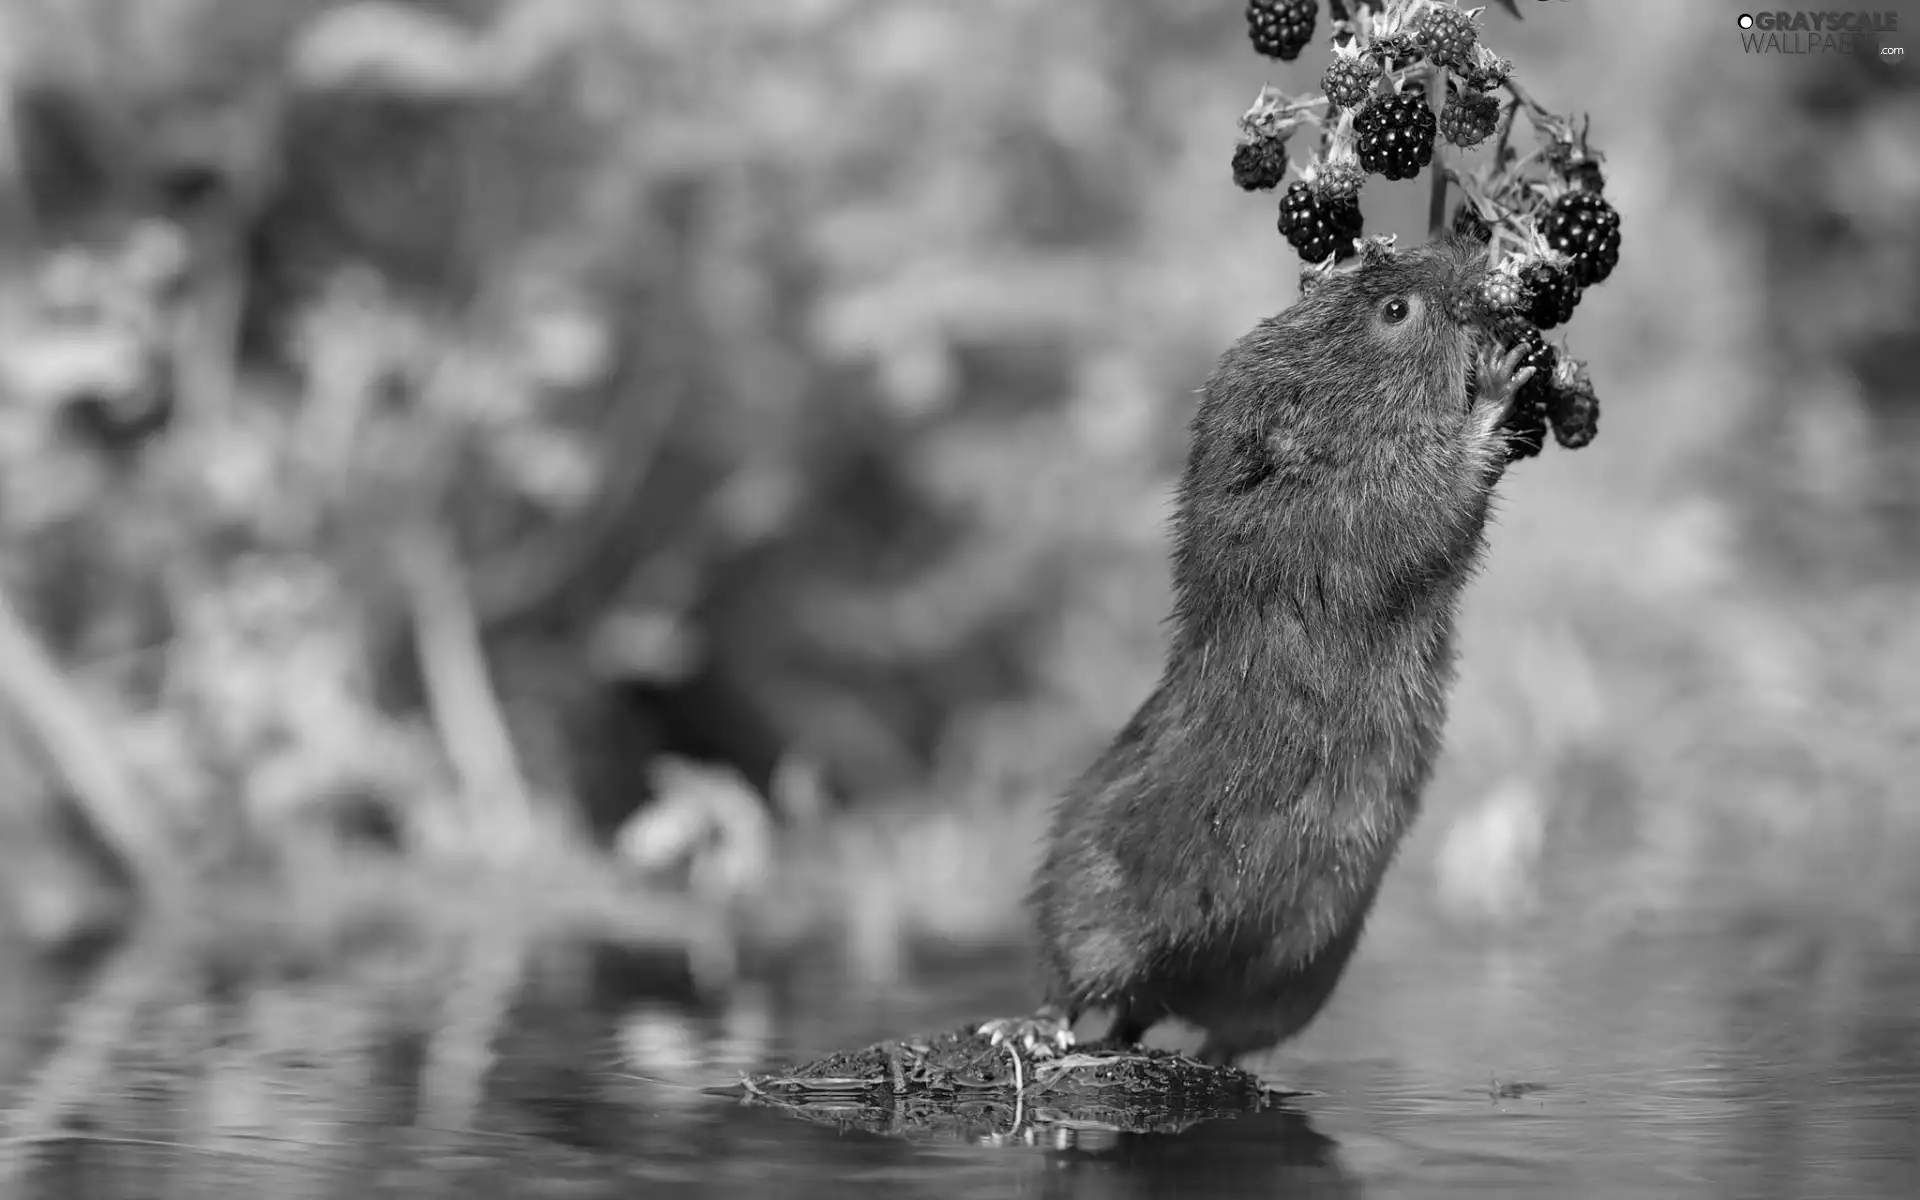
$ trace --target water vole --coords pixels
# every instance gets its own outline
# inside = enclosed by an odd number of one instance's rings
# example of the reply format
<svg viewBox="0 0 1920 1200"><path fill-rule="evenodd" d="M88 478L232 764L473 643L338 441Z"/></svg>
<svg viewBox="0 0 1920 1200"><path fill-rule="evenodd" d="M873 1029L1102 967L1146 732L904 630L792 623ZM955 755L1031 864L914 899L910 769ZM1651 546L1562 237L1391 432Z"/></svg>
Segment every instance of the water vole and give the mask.
<svg viewBox="0 0 1920 1200"><path fill-rule="evenodd" d="M1398 253L1370 244L1357 270L1329 275L1283 313L1263 322L1222 357L1200 400L1174 522L1172 632L1162 679L1104 753L1061 797L1031 898L1042 949L1047 1005L1036 1018L989 1023L987 1033L1068 1042L1070 1022L1092 1008L1116 1013L1109 1039L1132 1043L1162 1017L1177 1016L1206 1030L1201 1057L1221 1063L1292 1037L1320 1011L1344 970L1398 844L1414 818L1439 750L1453 668L1454 603L1477 563L1490 498L1508 457L1501 425L1524 374L1490 350L1478 302L1485 252L1460 241Z"/></svg>

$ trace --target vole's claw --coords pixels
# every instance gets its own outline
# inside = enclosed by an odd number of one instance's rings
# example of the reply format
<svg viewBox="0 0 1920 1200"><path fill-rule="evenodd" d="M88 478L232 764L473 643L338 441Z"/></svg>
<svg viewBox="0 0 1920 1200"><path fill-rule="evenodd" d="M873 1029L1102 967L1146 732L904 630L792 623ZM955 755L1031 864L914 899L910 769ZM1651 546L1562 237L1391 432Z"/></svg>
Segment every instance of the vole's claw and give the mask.
<svg viewBox="0 0 1920 1200"><path fill-rule="evenodd" d="M1533 376L1536 368L1519 366L1530 348L1523 342L1503 353L1491 347L1483 351L1479 365L1475 401L1476 407L1494 409L1495 425L1504 420L1519 392Z"/></svg>
<svg viewBox="0 0 1920 1200"><path fill-rule="evenodd" d="M993 1019L984 1023L975 1031L996 1046L1016 1041L1032 1058L1047 1058L1070 1049L1076 1041L1070 1025L1060 1013L1045 1009L1030 1016Z"/></svg>

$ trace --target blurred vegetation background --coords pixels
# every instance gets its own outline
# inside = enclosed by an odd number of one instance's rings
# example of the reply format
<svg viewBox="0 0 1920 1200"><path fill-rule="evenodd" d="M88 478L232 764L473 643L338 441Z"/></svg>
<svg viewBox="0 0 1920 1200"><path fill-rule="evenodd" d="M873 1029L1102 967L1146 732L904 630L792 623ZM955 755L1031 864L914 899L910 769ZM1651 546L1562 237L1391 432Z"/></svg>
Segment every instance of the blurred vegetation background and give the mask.
<svg viewBox="0 0 1920 1200"><path fill-rule="evenodd" d="M452 864L558 864L678 928L719 921L717 970L804 955L887 985L921 954L967 951L1024 937L1019 901L1049 799L1123 721L1157 675L1167 591L1164 525L1192 390L1230 341L1292 298L1297 264L1274 230L1274 197L1237 192L1226 171L1238 117L1263 83L1313 88L1325 50L1283 67L1250 53L1239 6L1168 0L648 0L7 0L1 5L0 310L0 923L15 949L68 950L173 897L267 895L324 926L325 894L369 904L364 864L395 862L382 902L434 905L434 891L397 884ZM1520 465L1505 486L1487 570L1468 598L1447 763L1376 925L1379 953L1437 921L1466 937L1596 939L1727 915L1772 930L1777 950L1915 938L1920 817L1920 470L1920 100L1911 67L1841 56L1747 57L1727 5L1622 0L1487 13L1487 37L1549 108L1590 114L1625 231L1621 265L1570 327L1606 406L1597 444ZM1425 184L1370 183L1369 230L1421 237ZM179 901L218 927L237 903Z"/></svg>

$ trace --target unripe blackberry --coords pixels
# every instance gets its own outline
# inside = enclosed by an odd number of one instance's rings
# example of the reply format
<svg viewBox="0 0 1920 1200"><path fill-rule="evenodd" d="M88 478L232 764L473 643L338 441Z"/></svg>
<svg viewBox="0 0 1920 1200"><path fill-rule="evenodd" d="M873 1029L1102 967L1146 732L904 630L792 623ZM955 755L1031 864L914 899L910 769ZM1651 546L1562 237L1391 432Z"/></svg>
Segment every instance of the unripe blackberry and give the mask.
<svg viewBox="0 0 1920 1200"><path fill-rule="evenodd" d="M1516 271L1506 265L1485 275L1480 284L1481 301L1488 313L1510 317L1517 316L1521 307L1527 301L1527 291ZM1517 328L1510 331L1502 327L1505 344L1511 347L1522 336Z"/></svg>
<svg viewBox="0 0 1920 1200"><path fill-rule="evenodd" d="M1364 102L1381 73L1380 65L1348 44L1336 48L1322 80L1322 90L1332 105L1338 107L1355 107Z"/></svg>
<svg viewBox="0 0 1920 1200"><path fill-rule="evenodd" d="M1235 184L1244 190L1252 191L1273 189L1284 180L1289 166L1285 138L1262 135L1236 146L1232 159L1232 171Z"/></svg>
<svg viewBox="0 0 1920 1200"><path fill-rule="evenodd" d="M1583 287L1599 283L1608 277L1618 261L1621 236L1619 215L1605 199L1597 193L1582 190L1567 192L1554 201L1542 221L1542 232L1551 248L1572 258L1571 272L1576 282Z"/></svg>
<svg viewBox="0 0 1920 1200"><path fill-rule="evenodd" d="M1499 122L1500 105L1496 97L1471 89L1450 89L1448 100L1438 120L1438 131L1452 144L1465 148L1476 146L1493 134Z"/></svg>
<svg viewBox="0 0 1920 1200"><path fill-rule="evenodd" d="M1450 4L1435 4L1427 10L1419 25L1419 38L1426 57L1437 65L1458 71L1464 71L1474 66L1478 32L1473 14Z"/></svg>
<svg viewBox="0 0 1920 1200"><path fill-rule="evenodd" d="M1314 179L1314 190L1323 201L1351 201L1357 198L1363 186L1365 175L1355 160L1332 160L1321 165Z"/></svg>
<svg viewBox="0 0 1920 1200"><path fill-rule="evenodd" d="M1543 331L1569 321L1583 291L1567 272L1545 260L1533 260L1520 269L1519 278L1529 294L1526 311L1527 318Z"/></svg>
<svg viewBox="0 0 1920 1200"><path fill-rule="evenodd" d="M1278 229L1303 260L1310 263L1320 262L1330 254L1339 262L1356 254L1354 242L1362 233L1363 219L1356 201L1324 201L1304 182L1294 182L1288 186L1279 206Z"/></svg>
<svg viewBox="0 0 1920 1200"><path fill-rule="evenodd" d="M1412 178L1431 161L1437 121L1423 97L1415 93L1394 93L1374 96L1356 114L1354 127L1357 137L1357 151L1363 168L1391 180Z"/></svg>
<svg viewBox="0 0 1920 1200"><path fill-rule="evenodd" d="M1318 0L1250 0L1246 10L1250 38L1254 48L1260 54L1286 61L1294 60L1311 41L1317 16Z"/></svg>

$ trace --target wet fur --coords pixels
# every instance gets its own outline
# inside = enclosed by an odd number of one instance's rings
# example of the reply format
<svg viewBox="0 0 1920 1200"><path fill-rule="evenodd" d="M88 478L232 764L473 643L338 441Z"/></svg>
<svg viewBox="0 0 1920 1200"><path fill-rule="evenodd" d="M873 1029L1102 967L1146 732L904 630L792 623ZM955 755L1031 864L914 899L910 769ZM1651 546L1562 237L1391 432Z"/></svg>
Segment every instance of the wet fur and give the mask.
<svg viewBox="0 0 1920 1200"><path fill-rule="evenodd" d="M1242 339L1217 365L1192 423L1190 457L1179 490L1173 561L1177 600L1163 679L1106 751L1060 800L1033 896L1051 1003L1071 1019L1094 1007L1116 1011L1112 1036L1130 1041L1170 1014L1206 1030L1205 1058L1222 1062L1292 1037L1318 1014L1343 972L1397 846L1413 819L1439 750L1452 669L1454 602L1477 562L1490 496L1505 461L1497 414L1469 399L1478 332L1460 316L1477 270L1478 252L1452 244L1405 253L1329 280ZM1396 294L1421 296L1416 326L1382 327L1379 305Z"/></svg>

